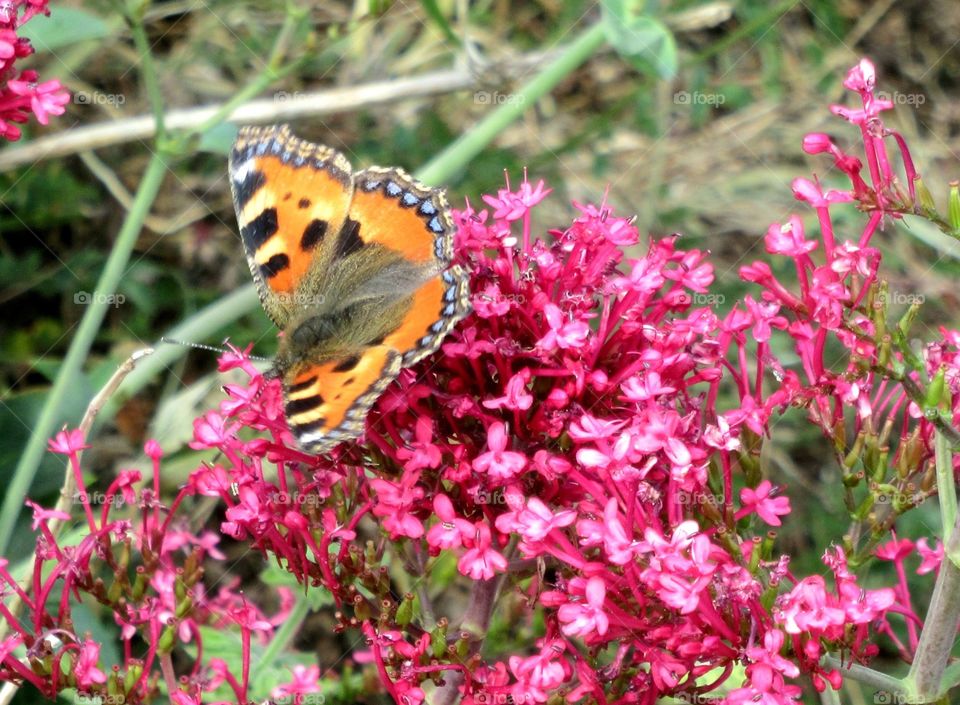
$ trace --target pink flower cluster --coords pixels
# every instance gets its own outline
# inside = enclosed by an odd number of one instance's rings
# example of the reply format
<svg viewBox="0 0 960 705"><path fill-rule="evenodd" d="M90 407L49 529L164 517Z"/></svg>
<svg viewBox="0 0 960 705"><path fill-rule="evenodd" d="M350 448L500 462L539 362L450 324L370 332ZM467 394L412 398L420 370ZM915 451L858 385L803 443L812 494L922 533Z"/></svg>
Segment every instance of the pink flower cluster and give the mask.
<svg viewBox="0 0 960 705"><path fill-rule="evenodd" d="M28 40L17 35L17 29L37 14L49 15L48 0L6 0L0 4L0 136L12 141L20 138L21 132L17 125L27 122L31 112L40 124L47 125L50 115L62 115L71 97L56 78L39 84L37 72L32 70L18 70L15 65L16 60L34 54L34 49Z"/></svg>
<svg viewBox="0 0 960 705"><path fill-rule="evenodd" d="M50 450L67 456L79 488L75 496L86 515L87 532L79 542L70 546L55 536L49 524L71 518L67 512L44 509L28 501L34 512L33 529L39 532L32 581L21 586L8 571L8 561L0 558L0 583L6 600L0 604L6 635L0 642L0 680L28 683L49 699L68 687L91 696L127 698L123 702L149 702L163 696L164 688L178 705L198 705L201 692L212 692L224 684L234 692L238 703L246 702L251 636L266 638L286 617L284 610L268 619L237 590L239 578L233 578L209 593L202 580L205 560L225 560L217 545L221 538L208 530L198 534L188 529L188 517L176 513L188 493L183 490L169 506L161 502L159 492L161 451L156 441L147 442L145 452L154 465L151 479L141 490L141 472L123 470L103 493L87 493L80 470L79 454L87 447L79 430L60 432L50 444ZM192 669L175 677L172 664L173 650L190 644L203 653L202 626L237 629L245 643L242 674L237 678L221 659L197 660ZM83 594L111 611L118 631L121 664L101 663L101 645L75 629L74 614ZM288 588L280 588L281 603L290 604ZM125 518L113 518L111 514L126 507L136 512L121 512ZM294 683L279 688L289 690L303 674L294 673ZM317 692L316 677L310 689L298 692ZM158 672L163 674L163 690L158 686ZM25 618L10 610L25 610Z"/></svg>
<svg viewBox="0 0 960 705"><path fill-rule="evenodd" d="M219 408L195 420L192 448L219 450L218 461L196 469L171 505L160 505L155 443L154 490L140 501L139 525L86 513L91 535L81 550L58 547L41 512L36 576L49 575L48 561L59 561L60 571L27 592L0 575L30 608L34 623L3 643L0 676L32 681L37 662L58 672L51 694L65 683L91 695L106 692L95 644L74 633L64 611L48 613L46 596L60 580L64 605L74 592L90 592L115 609L124 640L137 633L151 648L144 662L132 662L129 641L117 677L139 674L127 702L146 702L156 662L174 702L194 703L226 682L240 703L249 697L250 640L276 625L230 589L208 596L198 575L202 557L218 558L215 536L178 531L177 511L189 496L213 497L226 505L220 532L268 555L306 587L329 589L335 603L336 631L355 630L366 639L355 660L376 670L382 688L399 704L453 704L576 702L653 704L665 696L772 705L796 702L803 684L839 687L844 672L822 659L828 652L847 662L867 663L876 653L875 634L895 635L888 614L908 616L908 642L896 642L908 660L917 647L915 615L905 585L903 559L914 550L924 558L920 573L935 571L944 549L911 543L828 549L822 560L832 579L794 574L787 556L775 554L770 532L791 514L790 498L762 475L757 456L771 424L788 405L803 407L836 447L840 466L864 468L843 478L845 491L861 491L858 530L873 537L913 500L873 509L880 494L922 488L932 469L933 423L907 389L882 374L886 361L904 364L904 353L891 348L874 302L880 255L869 243L886 214L895 217L913 205L892 171L879 111L889 106L873 96L872 67L866 61L850 72L845 85L860 94L863 110L834 109L862 128L869 172L824 134L807 137L807 151L829 153L853 186L849 191L824 191L816 181L795 181L795 194L818 214L819 236L810 238L796 215L766 233L767 251L792 262L797 276L778 278L764 261L740 271L759 290L721 315L707 304L714 273L706 252L678 249L676 236L642 243L636 227L604 205L580 205L570 226L537 235L538 205L551 191L527 179L456 213L458 258L471 272L473 313L456 328L436 355L401 373L368 416L365 438L316 457L297 449L284 420L281 387L235 348L221 358L220 369L236 376ZM232 624L242 633L243 665L238 678L220 662L196 663L177 679L169 658L175 643L193 643L202 624ZM90 564L95 559L125 577L123 558L136 549L143 558L143 590L96 587ZM901 579L895 588L865 589L851 569L874 554L896 563ZM868 214L856 243L838 240L831 210L854 201ZM436 596L450 581L447 565L469 589L463 614L444 615ZM947 331L924 358L930 374L957 361L959 334ZM318 687L319 669L300 666L274 696L299 698ZM895 452L867 454L863 439L883 428ZM509 643L484 643L499 614L513 624ZM799 363L791 370L775 357L774 336L792 344ZM410 592L399 594L392 576L400 564L409 575ZM67 433L55 447L75 460L79 442ZM857 443L846 442L844 409L853 409ZM848 351L839 368L825 362L828 345ZM33 671L12 654L22 644L35 659ZM137 479L125 473L109 490L124 493ZM907 408L896 438L887 421ZM912 163L901 139L896 140L912 181ZM958 400L960 375L947 382ZM903 377L923 384L918 370ZM70 670L58 665L70 650Z"/></svg>

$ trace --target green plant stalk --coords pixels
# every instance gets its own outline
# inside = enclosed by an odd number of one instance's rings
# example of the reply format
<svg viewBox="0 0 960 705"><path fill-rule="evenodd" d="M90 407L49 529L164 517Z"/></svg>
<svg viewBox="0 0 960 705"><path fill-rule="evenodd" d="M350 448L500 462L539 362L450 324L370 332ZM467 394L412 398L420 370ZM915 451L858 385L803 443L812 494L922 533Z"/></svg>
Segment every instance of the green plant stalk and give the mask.
<svg viewBox="0 0 960 705"><path fill-rule="evenodd" d="M542 96L584 61L603 44L604 36L602 27L598 25L588 30L570 45L565 53L527 84L517 95L524 97L514 105L503 105L493 112L466 135L453 143L422 168L416 171L417 177L427 183L443 183L466 165L508 125L521 116L523 106ZM256 309L259 301L251 283L196 313L165 334L166 337L189 341L204 341L236 320ZM188 347L159 344L155 353L142 361L124 382L117 397L107 403L98 418L98 422L111 418L118 408L120 400L141 390L161 371L187 353Z"/></svg>
<svg viewBox="0 0 960 705"><path fill-rule="evenodd" d="M852 663L848 660L839 658L827 653L821 660L822 665L828 668L841 670L845 679L850 679L867 686L893 694L904 694L904 682L897 678L856 663Z"/></svg>
<svg viewBox="0 0 960 705"><path fill-rule="evenodd" d="M957 686L960 682L960 661L954 661L945 669L942 681L945 691Z"/></svg>
<svg viewBox="0 0 960 705"><path fill-rule="evenodd" d="M951 536L957 521L957 497L953 474L953 455L949 441L944 434L936 429L935 434L935 457L937 480L937 494L941 512L942 530L942 540L946 548L951 542ZM960 568L960 555L953 553L944 553L956 567Z"/></svg>
<svg viewBox="0 0 960 705"><path fill-rule="evenodd" d="M764 29L764 35L768 29L776 25L774 18L785 13L797 5L793 0L784 0L731 32L724 34L723 38L711 44L704 50L692 56L689 61L682 62L682 67L687 67L701 63L715 55L720 53L730 46L760 29Z"/></svg>
<svg viewBox="0 0 960 705"><path fill-rule="evenodd" d="M561 81L588 59L606 41L602 23L597 23L578 37L567 47L566 51L514 94L515 99L500 106L484 118L468 132L459 138L418 172L418 177L428 184L443 183L472 160L510 124L519 118L529 106L548 93Z"/></svg>
<svg viewBox="0 0 960 705"><path fill-rule="evenodd" d="M292 641L310 610L306 596L298 593L296 602L288 615L274 634L260 658L253 665L253 671L251 675L251 681L256 682L258 675L266 668L273 667L278 656Z"/></svg>
<svg viewBox="0 0 960 705"><path fill-rule="evenodd" d="M85 312L51 389L45 400L39 417L6 489L6 493L0 513L0 555L5 554L18 516L31 483L45 451L47 440L54 433L67 388L81 378L83 364L109 307L106 295L114 293L125 271L145 219L159 191L167 168L162 151L152 155L131 206L96 287L97 294Z"/></svg>
<svg viewBox="0 0 960 705"><path fill-rule="evenodd" d="M903 680L908 702L930 702L944 695L944 675L956 637L957 625L960 620L960 570L951 559L942 562L912 665L908 674ZM956 524L951 527L950 538L944 541L945 555L954 556L960 552L960 533Z"/></svg>
<svg viewBox="0 0 960 705"><path fill-rule="evenodd" d="M130 15L129 20L132 34L142 67L141 73L156 126L156 143L161 144L166 135L164 109L164 103L149 41L141 16L137 17ZM142 9L146 9L145 5Z"/></svg>
<svg viewBox="0 0 960 705"><path fill-rule="evenodd" d="M185 132L183 139L189 139L203 133L227 119L235 109L257 95L275 81L291 73L307 59L308 54L285 66L281 65L293 38L297 23L303 20L307 14L305 10L291 6L289 7L282 26L275 41L266 65L257 77L235 95L208 119Z"/></svg>

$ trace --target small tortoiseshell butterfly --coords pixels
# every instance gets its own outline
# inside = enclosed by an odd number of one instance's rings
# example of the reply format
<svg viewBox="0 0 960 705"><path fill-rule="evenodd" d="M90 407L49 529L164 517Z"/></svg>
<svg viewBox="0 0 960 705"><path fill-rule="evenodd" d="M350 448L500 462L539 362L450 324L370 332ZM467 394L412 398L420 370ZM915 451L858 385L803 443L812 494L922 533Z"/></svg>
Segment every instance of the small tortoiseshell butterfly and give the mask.
<svg viewBox="0 0 960 705"><path fill-rule="evenodd" d="M443 191L426 187L398 168L372 167L354 174L345 156L331 148L296 138L286 126L242 127L230 155L229 169L233 197L246 257L266 313L282 331L274 372L283 379L287 422L303 449L318 453L362 434L368 410L400 371L437 350L443 338L469 311L467 273L452 261L453 224Z"/></svg>

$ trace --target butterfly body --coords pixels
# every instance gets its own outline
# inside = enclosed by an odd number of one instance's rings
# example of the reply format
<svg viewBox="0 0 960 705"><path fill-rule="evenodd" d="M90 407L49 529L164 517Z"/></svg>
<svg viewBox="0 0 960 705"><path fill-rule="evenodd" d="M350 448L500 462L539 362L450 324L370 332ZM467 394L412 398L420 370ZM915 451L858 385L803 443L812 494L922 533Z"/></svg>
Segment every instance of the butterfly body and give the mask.
<svg viewBox="0 0 960 705"><path fill-rule="evenodd" d="M368 409L401 370L437 350L443 338L469 311L467 273L451 263L453 226L443 192L423 186L400 169L375 167L355 173L340 152L294 137L285 126L241 128L230 159L231 184L247 260L266 313L283 331L274 368L283 381L288 423L303 448L318 453L362 434Z"/></svg>

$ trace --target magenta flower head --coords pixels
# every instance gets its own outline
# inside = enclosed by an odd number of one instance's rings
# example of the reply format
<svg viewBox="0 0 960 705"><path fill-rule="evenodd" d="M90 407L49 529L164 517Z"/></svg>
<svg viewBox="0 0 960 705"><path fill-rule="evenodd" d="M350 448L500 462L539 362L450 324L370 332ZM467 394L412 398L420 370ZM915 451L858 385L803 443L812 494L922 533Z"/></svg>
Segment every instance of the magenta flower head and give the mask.
<svg viewBox="0 0 960 705"><path fill-rule="evenodd" d="M516 192L507 187L483 199L493 211L457 210L457 259L470 271L474 313L457 326L436 355L403 372L368 415L365 437L313 458L292 445L275 380L266 381L238 350L230 351L220 366L246 371L250 386L228 385L229 399L195 423L195 446L222 450L228 477L218 482L205 467L192 480L198 490L218 492L228 506L224 531L279 557L299 579L323 584L342 608L343 629L365 619L372 656L390 693L407 699L440 669L443 687L470 703L497 692L544 702L550 691L611 686L610 672L626 674L615 688L668 695L693 687L693 681L670 676L728 667L744 655L751 635L775 626L760 600L763 576L751 574L716 538L717 513L703 512L712 458L720 468L732 468L742 433L763 433L771 410L745 385L741 406L718 410L716 401L728 353L747 341L738 331L749 330L761 345L787 325L774 301L752 302L728 322L695 301L714 281L705 252L677 250L675 238L649 242L638 257L639 234L630 219L616 216L607 205L581 205L569 226L542 234L534 233L531 214L550 190L523 181ZM473 610L461 630L471 666L464 670L461 656L434 650L439 664L399 656L433 635L419 631L377 576L380 557L357 543L357 526L366 517L420 564L429 583L431 563L451 553L462 580L471 585ZM530 585L531 605L543 613L547 677L516 660L483 662L476 649L503 589L524 580ZM746 495L739 516L778 522L790 509L765 485ZM311 497L293 521L282 494ZM810 252L801 232L789 251ZM755 615L755 627L744 629L744 615ZM536 567L553 566L547 582ZM360 584L377 599L360 596Z"/></svg>

